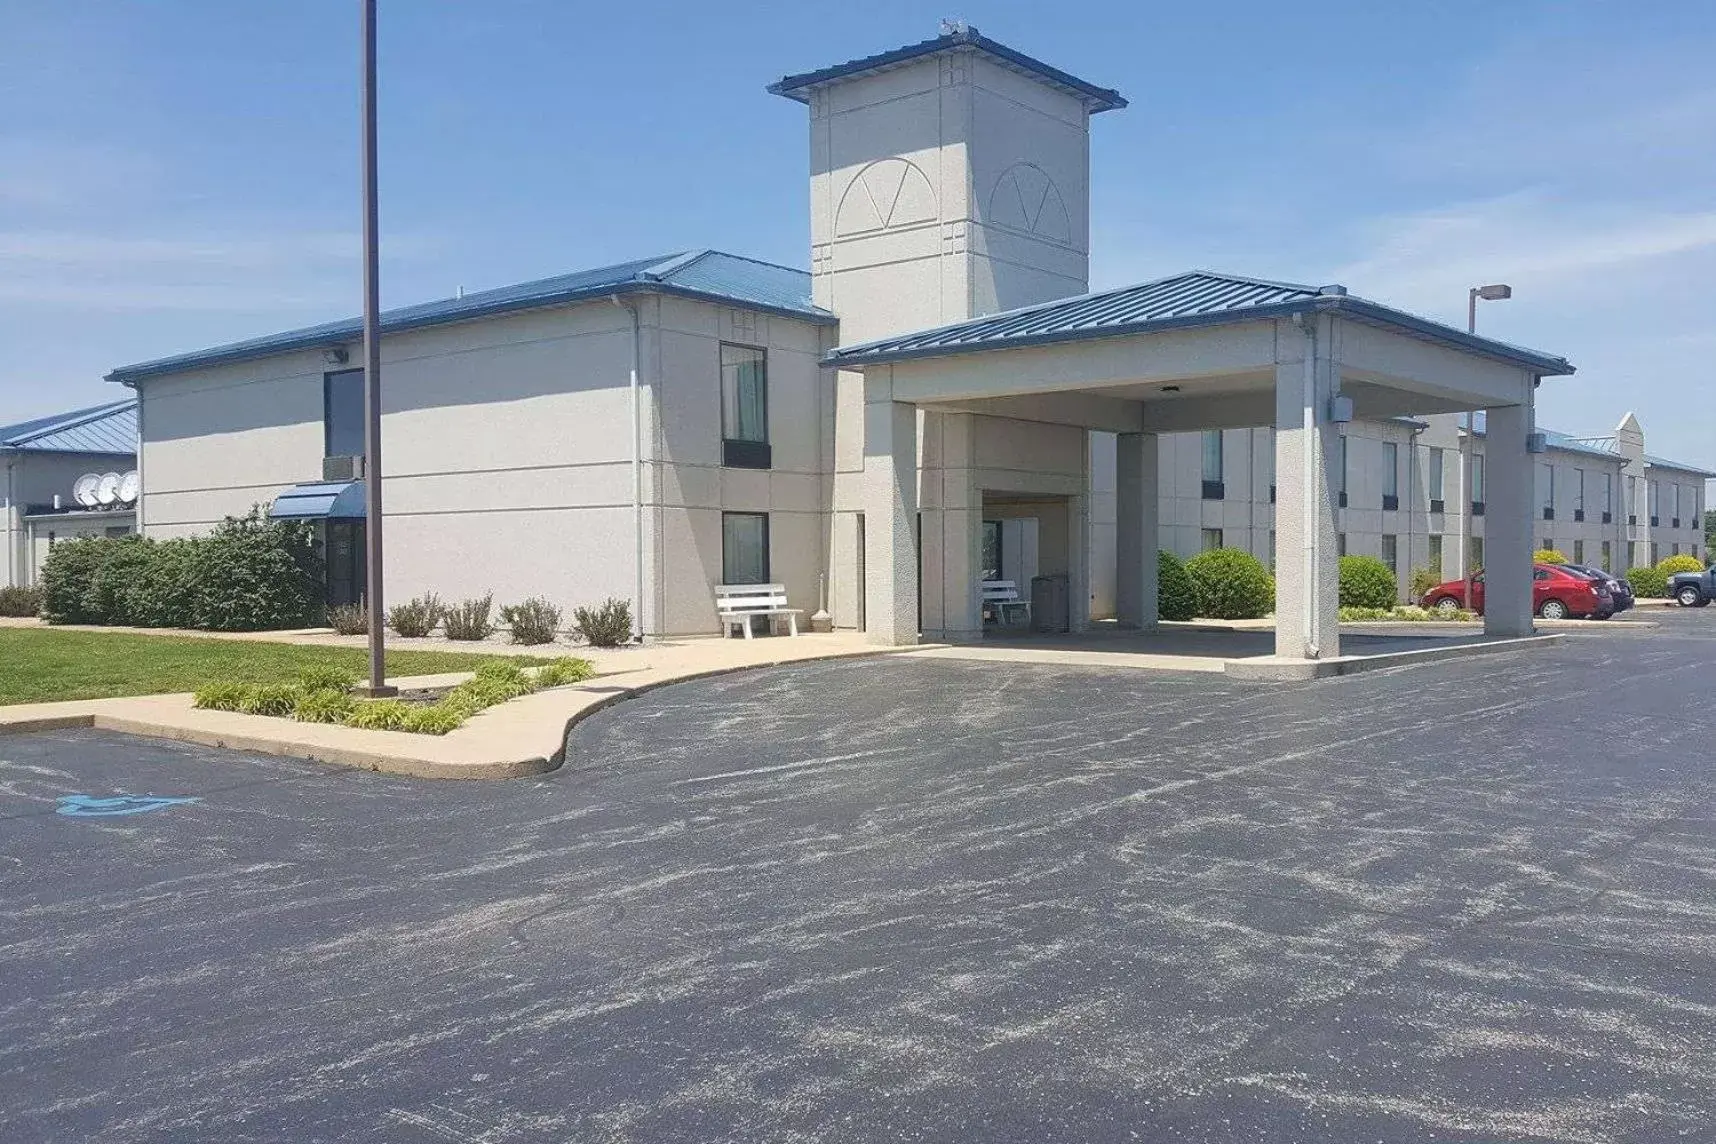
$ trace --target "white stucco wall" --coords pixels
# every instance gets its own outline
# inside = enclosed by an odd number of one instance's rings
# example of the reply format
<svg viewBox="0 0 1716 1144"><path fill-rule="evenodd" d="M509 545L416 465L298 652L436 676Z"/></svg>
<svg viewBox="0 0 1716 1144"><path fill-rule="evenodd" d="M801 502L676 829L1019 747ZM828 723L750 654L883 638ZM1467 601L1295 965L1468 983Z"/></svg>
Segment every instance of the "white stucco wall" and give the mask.
<svg viewBox="0 0 1716 1144"><path fill-rule="evenodd" d="M124 472L134 467L134 457L121 455L47 452L20 450L0 453L0 545L0 584L11 586L34 583L34 569L39 568L38 554L32 551L24 514L33 506L51 506L56 495L60 497L62 506L69 509L75 504L71 491L77 478L87 472ZM63 534L82 534L92 530L99 535L101 527L86 528L68 522ZM130 514L122 514L125 521L131 520Z"/></svg>

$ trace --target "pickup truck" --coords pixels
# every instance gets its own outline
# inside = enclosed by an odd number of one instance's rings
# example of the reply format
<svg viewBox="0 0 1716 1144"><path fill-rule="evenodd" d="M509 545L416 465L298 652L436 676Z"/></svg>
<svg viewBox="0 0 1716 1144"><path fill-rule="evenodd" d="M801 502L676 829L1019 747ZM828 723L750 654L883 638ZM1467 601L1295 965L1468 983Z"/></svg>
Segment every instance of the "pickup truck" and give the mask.
<svg viewBox="0 0 1716 1144"><path fill-rule="evenodd" d="M1683 607L1706 607L1716 596L1716 562L1701 571L1677 573L1670 576L1667 593Z"/></svg>

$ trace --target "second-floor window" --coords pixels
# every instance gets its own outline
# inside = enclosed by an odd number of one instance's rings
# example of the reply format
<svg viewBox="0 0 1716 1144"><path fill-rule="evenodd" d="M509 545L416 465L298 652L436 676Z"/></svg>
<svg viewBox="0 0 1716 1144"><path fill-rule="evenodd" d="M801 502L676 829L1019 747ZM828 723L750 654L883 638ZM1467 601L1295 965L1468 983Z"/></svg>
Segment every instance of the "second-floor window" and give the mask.
<svg viewBox="0 0 1716 1144"><path fill-rule="evenodd" d="M1445 450L1439 447L1433 447L1429 450L1428 467L1428 499L1433 503L1432 512L1438 502L1444 502L1445 476Z"/></svg>
<svg viewBox="0 0 1716 1144"><path fill-rule="evenodd" d="M1207 499L1223 499L1225 494L1223 434L1220 430L1203 431L1201 443L1202 449L1202 498Z"/></svg>
<svg viewBox="0 0 1716 1144"><path fill-rule="evenodd" d="M1383 442L1382 449L1383 470L1382 474L1383 504L1384 509L1398 508L1399 474L1399 445L1394 442Z"/></svg>
<svg viewBox="0 0 1716 1144"><path fill-rule="evenodd" d="M1484 465L1485 457L1481 454L1473 454L1471 458L1471 483L1470 500L1475 504L1483 504L1485 499L1484 492Z"/></svg>
<svg viewBox="0 0 1716 1144"><path fill-rule="evenodd" d="M1541 464L1538 468L1538 485L1541 497L1542 519L1547 520L1554 520L1555 488L1555 470L1551 464Z"/></svg>
<svg viewBox="0 0 1716 1144"><path fill-rule="evenodd" d="M358 368L324 374L324 424L325 456L332 457L365 455L364 369Z"/></svg>
<svg viewBox="0 0 1716 1144"><path fill-rule="evenodd" d="M768 431L767 367L765 351L758 348L724 343L720 346L723 455L723 464L730 467L771 468L772 460Z"/></svg>
<svg viewBox="0 0 1716 1144"><path fill-rule="evenodd" d="M1602 491L1602 502L1601 511L1605 514L1613 514L1613 474L1605 472L1603 476Z"/></svg>
<svg viewBox="0 0 1716 1144"><path fill-rule="evenodd" d="M1581 469L1574 469L1574 502L1573 506L1576 513L1583 514L1585 507L1585 471Z"/></svg>

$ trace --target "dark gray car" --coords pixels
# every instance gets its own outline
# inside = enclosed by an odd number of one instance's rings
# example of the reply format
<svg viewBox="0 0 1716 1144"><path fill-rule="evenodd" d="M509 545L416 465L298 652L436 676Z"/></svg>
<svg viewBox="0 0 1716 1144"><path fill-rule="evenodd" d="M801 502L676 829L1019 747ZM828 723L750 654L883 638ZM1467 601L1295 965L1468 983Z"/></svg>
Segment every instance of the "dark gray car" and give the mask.
<svg viewBox="0 0 1716 1144"><path fill-rule="evenodd" d="M1628 581L1596 567L1576 564L1562 564L1561 567L1573 573L1585 576L1605 583L1614 602L1613 615L1635 607L1635 599L1632 589Z"/></svg>

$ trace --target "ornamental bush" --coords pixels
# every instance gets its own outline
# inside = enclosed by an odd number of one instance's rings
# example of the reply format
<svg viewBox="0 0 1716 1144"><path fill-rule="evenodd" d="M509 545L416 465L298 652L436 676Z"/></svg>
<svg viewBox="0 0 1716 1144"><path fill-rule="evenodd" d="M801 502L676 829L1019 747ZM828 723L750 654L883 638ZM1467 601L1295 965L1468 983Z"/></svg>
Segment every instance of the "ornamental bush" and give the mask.
<svg viewBox="0 0 1716 1144"><path fill-rule="evenodd" d="M11 586L0 588L0 616L22 618L39 616L43 602L43 593L39 586Z"/></svg>
<svg viewBox="0 0 1716 1144"><path fill-rule="evenodd" d="M131 618L126 622L145 627L193 628L197 625L196 539L178 538L160 542L146 542L150 558L137 571L126 592L126 610Z"/></svg>
<svg viewBox="0 0 1716 1144"><path fill-rule="evenodd" d="M435 594L429 593L394 607L388 612L388 623L400 637L419 638L428 636L442 619L446 608Z"/></svg>
<svg viewBox="0 0 1716 1144"><path fill-rule="evenodd" d="M346 726L362 729L385 730L399 730L404 728L412 716L413 708L399 699L384 699L357 703L343 720Z"/></svg>
<svg viewBox="0 0 1716 1144"><path fill-rule="evenodd" d="M1543 548L1534 551L1532 558L1533 563L1546 564L1565 564L1569 562L1567 556L1559 550L1550 548Z"/></svg>
<svg viewBox="0 0 1716 1144"><path fill-rule="evenodd" d="M1264 564L1249 553L1238 549L1219 548L1199 553L1186 562L1185 570L1193 584L1198 616L1221 619L1252 619L1267 616L1274 607L1274 582Z"/></svg>
<svg viewBox="0 0 1716 1144"><path fill-rule="evenodd" d="M1656 565L1656 571L1661 572L1665 578L1681 572L1698 572L1703 570L1704 566L1697 558L1686 554L1668 556Z"/></svg>
<svg viewBox="0 0 1716 1144"><path fill-rule="evenodd" d="M109 559L116 555L120 546L147 543L127 538L84 537L60 542L52 547L42 569L41 582L44 596L42 613L47 622L59 624L108 623L107 617L91 610L91 591L96 575Z"/></svg>
<svg viewBox="0 0 1716 1144"><path fill-rule="evenodd" d="M1360 555L1348 555L1339 558L1339 603L1341 607L1387 609L1394 607L1398 600L1398 586L1395 573L1381 560L1375 557Z"/></svg>
<svg viewBox="0 0 1716 1144"><path fill-rule="evenodd" d="M446 636L449 640L466 641L482 641L494 632L495 628L491 618L493 599L492 593L483 597L470 599L446 608L443 615Z"/></svg>
<svg viewBox="0 0 1716 1144"><path fill-rule="evenodd" d="M361 603L334 605L327 609L327 622L337 635L367 635L369 629L367 607Z"/></svg>
<svg viewBox="0 0 1716 1144"><path fill-rule="evenodd" d="M357 701L343 690L319 689L307 691L299 697L292 712L292 717L299 722L335 724L344 723L357 705Z"/></svg>
<svg viewBox="0 0 1716 1144"><path fill-rule="evenodd" d="M1639 598L1666 598L1668 594L1668 576L1658 568L1646 567L1637 567L1626 572L1626 578L1635 596Z"/></svg>
<svg viewBox="0 0 1716 1144"><path fill-rule="evenodd" d="M514 644L531 645L550 643L555 639L561 620L561 610L540 597L532 597L516 605L507 605L500 610L501 621L511 629L511 640Z"/></svg>
<svg viewBox="0 0 1716 1144"><path fill-rule="evenodd" d="M1429 566L1421 566L1413 571L1411 579L1411 598L1413 602L1421 601L1428 592L1442 582L1442 574L1440 569Z"/></svg>
<svg viewBox="0 0 1716 1144"><path fill-rule="evenodd" d="M616 598L610 598L594 608L579 607L574 610L574 629L589 645L597 647L617 647L630 641L632 634L632 620L629 602Z"/></svg>
<svg viewBox="0 0 1716 1144"><path fill-rule="evenodd" d="M1176 554L1167 550L1158 550L1158 615L1161 620L1176 621L1189 621L1197 615L1197 594L1185 565Z"/></svg>

